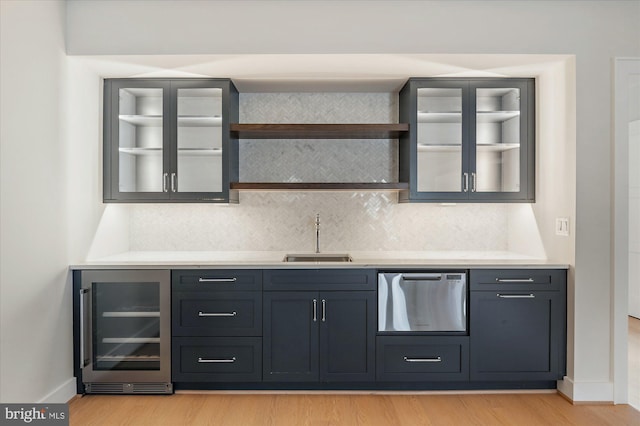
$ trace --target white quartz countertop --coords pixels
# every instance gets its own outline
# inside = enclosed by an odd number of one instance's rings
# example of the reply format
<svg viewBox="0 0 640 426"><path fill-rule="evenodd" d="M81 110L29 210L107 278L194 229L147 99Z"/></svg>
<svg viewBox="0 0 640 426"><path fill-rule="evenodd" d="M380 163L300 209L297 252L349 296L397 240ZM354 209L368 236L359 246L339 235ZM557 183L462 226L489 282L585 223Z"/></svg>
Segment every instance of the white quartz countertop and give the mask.
<svg viewBox="0 0 640 426"><path fill-rule="evenodd" d="M463 251L431 251L417 252L413 251L401 252L397 251L391 252L378 251L370 252L343 252L351 256L352 262L283 262L286 252L265 251L237 252L193 251L131 251L70 265L70 269L164 269L217 268L258 268L262 269L285 268L397 268L436 268L440 267L453 268L542 268L565 269L570 265L510 252L483 251L479 252Z"/></svg>

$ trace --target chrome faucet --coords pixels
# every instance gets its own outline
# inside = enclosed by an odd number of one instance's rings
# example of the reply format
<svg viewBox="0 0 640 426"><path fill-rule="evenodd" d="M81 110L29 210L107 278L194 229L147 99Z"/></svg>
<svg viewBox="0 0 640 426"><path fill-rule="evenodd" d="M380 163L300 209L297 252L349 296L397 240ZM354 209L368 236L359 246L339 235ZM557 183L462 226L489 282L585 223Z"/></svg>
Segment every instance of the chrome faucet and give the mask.
<svg viewBox="0 0 640 426"><path fill-rule="evenodd" d="M319 237L320 221L320 213L316 214L315 222L316 240L316 249L315 253L320 253Z"/></svg>

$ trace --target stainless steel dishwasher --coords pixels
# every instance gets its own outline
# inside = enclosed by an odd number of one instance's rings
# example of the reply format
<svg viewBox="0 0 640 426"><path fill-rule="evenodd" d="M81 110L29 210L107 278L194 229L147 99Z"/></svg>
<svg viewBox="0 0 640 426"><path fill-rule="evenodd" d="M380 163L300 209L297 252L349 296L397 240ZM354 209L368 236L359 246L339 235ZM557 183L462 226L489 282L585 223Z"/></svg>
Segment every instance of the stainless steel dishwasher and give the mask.
<svg viewBox="0 0 640 426"><path fill-rule="evenodd" d="M466 271L457 271L453 272L387 272L378 274L378 332L408 332L412 331L429 332L467 332L467 300Z"/></svg>

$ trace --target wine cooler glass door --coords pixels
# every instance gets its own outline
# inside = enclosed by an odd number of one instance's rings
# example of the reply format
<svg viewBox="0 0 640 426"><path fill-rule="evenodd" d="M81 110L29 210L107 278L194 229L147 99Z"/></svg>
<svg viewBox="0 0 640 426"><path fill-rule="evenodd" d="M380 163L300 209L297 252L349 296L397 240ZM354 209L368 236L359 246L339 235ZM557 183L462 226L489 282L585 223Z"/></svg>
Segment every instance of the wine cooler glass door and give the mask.
<svg viewBox="0 0 640 426"><path fill-rule="evenodd" d="M84 366L83 377L85 381L137 381L142 379L160 377L170 370L169 280L167 271L85 271L83 278L84 291L88 291L90 306L85 307L89 324L84 325L90 329L90 343L85 345L89 353L83 357L88 364ZM165 380L169 381L168 373Z"/></svg>

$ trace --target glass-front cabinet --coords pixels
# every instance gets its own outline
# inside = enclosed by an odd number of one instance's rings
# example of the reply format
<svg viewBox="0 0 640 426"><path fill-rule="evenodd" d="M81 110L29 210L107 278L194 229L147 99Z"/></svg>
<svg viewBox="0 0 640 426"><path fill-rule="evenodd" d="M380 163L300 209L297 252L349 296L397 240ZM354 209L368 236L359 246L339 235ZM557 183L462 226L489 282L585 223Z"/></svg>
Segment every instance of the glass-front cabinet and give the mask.
<svg viewBox="0 0 640 426"><path fill-rule="evenodd" d="M534 202L534 164L535 128L534 79L507 79L411 78L400 93L400 121L410 123L409 135L400 140L401 179L410 183L410 191L402 201Z"/></svg>
<svg viewBox="0 0 640 426"><path fill-rule="evenodd" d="M237 120L238 93L229 79L106 79L105 83L104 158L104 202L151 202L174 201L197 202L229 202L229 179L237 180L237 144L230 141L229 122Z"/></svg>

